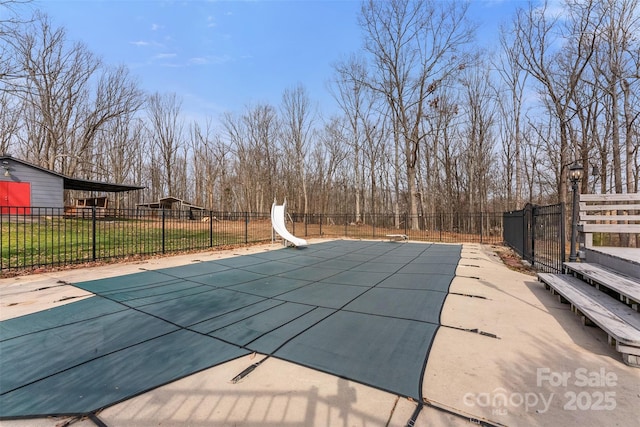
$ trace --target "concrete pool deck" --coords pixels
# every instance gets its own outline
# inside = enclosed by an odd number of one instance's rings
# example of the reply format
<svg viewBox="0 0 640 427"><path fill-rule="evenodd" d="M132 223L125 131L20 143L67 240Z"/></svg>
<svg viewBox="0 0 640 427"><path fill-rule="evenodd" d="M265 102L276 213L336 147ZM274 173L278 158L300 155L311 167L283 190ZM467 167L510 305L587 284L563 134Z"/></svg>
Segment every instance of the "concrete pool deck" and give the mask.
<svg viewBox="0 0 640 427"><path fill-rule="evenodd" d="M508 270L488 246L466 244L442 311L441 322L425 369L423 395L427 403L416 416L417 403L377 389L271 357L235 384L231 379L263 357L259 354L248 355L184 378L107 408L96 415L99 421L79 420L72 425L142 426L171 425L305 426L309 425L404 426L415 416L415 425L469 425L471 419L493 425L637 425L640 421L640 370L623 365L616 352L608 347L606 336L597 329L583 326L566 305L558 303L534 277ZM67 284L103 277L112 277L136 272L265 251L281 250L281 244L272 244L220 252L209 252L72 270L59 271L0 280L0 319L5 320L78 300L91 294ZM54 426L66 422L61 418L0 421L1 426Z"/></svg>

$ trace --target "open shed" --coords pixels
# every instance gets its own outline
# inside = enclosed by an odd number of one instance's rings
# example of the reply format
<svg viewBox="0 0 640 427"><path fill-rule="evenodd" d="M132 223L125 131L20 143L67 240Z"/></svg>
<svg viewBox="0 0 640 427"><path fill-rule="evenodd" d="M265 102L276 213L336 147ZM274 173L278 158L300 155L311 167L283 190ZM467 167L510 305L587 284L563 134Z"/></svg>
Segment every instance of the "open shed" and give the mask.
<svg viewBox="0 0 640 427"><path fill-rule="evenodd" d="M169 215L173 217L195 219L200 219L205 208L191 204L191 203L178 198L169 196L169 197L162 198L155 202L141 203L136 205L137 210L144 215L156 216L158 211L161 210L165 212L165 215Z"/></svg>
<svg viewBox="0 0 640 427"><path fill-rule="evenodd" d="M9 207L18 208L10 212L29 213L32 207L43 207L63 210L64 206L64 190L73 190L104 193L123 192L142 189L145 187L132 185L118 184L74 178L69 177L17 158L7 155L2 155L0 161L0 212L7 213Z"/></svg>

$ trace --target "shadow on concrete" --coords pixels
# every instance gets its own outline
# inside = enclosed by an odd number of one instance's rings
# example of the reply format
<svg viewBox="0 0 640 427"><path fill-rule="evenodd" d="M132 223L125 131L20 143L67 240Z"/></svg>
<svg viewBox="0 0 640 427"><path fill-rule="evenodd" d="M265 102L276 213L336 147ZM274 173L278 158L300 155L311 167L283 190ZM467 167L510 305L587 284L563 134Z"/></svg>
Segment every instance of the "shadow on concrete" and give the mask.
<svg viewBox="0 0 640 427"><path fill-rule="evenodd" d="M179 391L174 388L161 388L139 397L107 409L96 415L108 426L115 425L121 426L134 425L138 427L157 426L160 419L165 425L188 425L192 427L217 425L282 427L319 425L342 426L358 425L363 426L386 426L391 414L380 411L380 416L376 416L353 407L358 401L357 389L351 386L347 380L338 379L336 394L324 397L320 395L318 387L314 385L303 391L272 391L244 389L240 391L190 390Z"/></svg>

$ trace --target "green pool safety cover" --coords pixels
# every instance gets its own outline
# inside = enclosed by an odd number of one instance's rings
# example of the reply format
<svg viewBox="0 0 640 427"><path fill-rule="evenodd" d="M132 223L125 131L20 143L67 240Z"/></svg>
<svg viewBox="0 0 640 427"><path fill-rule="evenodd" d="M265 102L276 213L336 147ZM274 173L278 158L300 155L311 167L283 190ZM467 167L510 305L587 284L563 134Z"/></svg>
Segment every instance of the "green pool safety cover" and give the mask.
<svg viewBox="0 0 640 427"><path fill-rule="evenodd" d="M420 400L423 370L440 320L441 310L460 258L461 245L358 241L333 241L308 246L303 249L285 249L77 283L78 287L96 294L88 299L0 323L0 419L88 414L189 375L256 351L404 396Z"/></svg>

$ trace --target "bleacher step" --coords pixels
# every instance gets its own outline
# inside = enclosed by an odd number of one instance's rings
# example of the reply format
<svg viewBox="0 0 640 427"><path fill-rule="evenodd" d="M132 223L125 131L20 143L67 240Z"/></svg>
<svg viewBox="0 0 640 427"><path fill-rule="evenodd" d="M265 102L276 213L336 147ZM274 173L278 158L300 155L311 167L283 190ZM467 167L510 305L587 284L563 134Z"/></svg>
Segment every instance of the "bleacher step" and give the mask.
<svg viewBox="0 0 640 427"><path fill-rule="evenodd" d="M600 247L583 248L585 258L583 259L588 263L594 263L636 279L640 280L640 248L622 248Z"/></svg>
<svg viewBox="0 0 640 427"><path fill-rule="evenodd" d="M539 273L538 277L553 293L561 296L561 301L565 300L571 304L572 311L583 318L583 322L588 325L592 322L608 334L609 342L616 345L616 350L622 354L623 361L630 366L640 367L640 313L572 275L562 274Z"/></svg>
<svg viewBox="0 0 640 427"><path fill-rule="evenodd" d="M637 311L639 310L640 296L640 280L623 274L596 263L572 262L565 262L565 267L576 276L597 287L597 289L601 288L605 288L614 292L620 296L620 301Z"/></svg>

